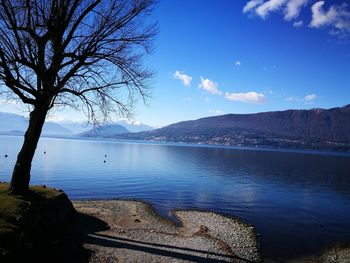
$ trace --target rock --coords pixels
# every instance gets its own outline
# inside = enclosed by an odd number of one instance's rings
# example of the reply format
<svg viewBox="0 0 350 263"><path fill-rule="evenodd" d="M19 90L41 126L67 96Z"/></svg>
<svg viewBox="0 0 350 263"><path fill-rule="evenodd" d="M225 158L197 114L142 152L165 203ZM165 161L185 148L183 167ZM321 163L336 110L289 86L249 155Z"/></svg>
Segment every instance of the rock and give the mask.
<svg viewBox="0 0 350 263"><path fill-rule="evenodd" d="M332 247L323 252L323 253L319 258L320 262L329 263L346 263L350 262L350 245L336 245Z"/></svg>
<svg viewBox="0 0 350 263"><path fill-rule="evenodd" d="M17 237L14 244L9 247L8 255L6 256L9 260L7 261L4 256L0 256L0 262L41 262L38 258L42 259L49 255L54 245L58 245L60 237L65 230L69 223L75 213L75 209L65 193L58 191L56 195L47 197L35 192L30 192L30 201L25 202L26 208L24 209L22 214L16 217Z"/></svg>
<svg viewBox="0 0 350 263"><path fill-rule="evenodd" d="M209 228L203 225L200 225L199 229L194 233L197 234L203 234L207 233L209 229L207 229Z"/></svg>

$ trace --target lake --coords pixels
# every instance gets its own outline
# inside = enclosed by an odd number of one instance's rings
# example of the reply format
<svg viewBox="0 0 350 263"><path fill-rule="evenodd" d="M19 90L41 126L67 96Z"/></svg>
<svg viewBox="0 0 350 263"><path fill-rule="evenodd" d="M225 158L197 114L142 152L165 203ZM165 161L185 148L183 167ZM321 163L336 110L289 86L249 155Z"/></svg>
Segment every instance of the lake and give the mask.
<svg viewBox="0 0 350 263"><path fill-rule="evenodd" d="M111 198L138 199L150 202L161 215L171 217L171 210L177 208L188 208L207 209L235 216L252 225L256 228L265 258L296 257L317 252L337 242L350 242L350 155L345 154L219 147L206 147L175 144L161 144L134 142L45 138L41 138L32 166L32 184L43 184L63 189L71 199L102 199ZM22 142L22 137L10 136L0 136L0 180L9 181L16 157Z"/></svg>

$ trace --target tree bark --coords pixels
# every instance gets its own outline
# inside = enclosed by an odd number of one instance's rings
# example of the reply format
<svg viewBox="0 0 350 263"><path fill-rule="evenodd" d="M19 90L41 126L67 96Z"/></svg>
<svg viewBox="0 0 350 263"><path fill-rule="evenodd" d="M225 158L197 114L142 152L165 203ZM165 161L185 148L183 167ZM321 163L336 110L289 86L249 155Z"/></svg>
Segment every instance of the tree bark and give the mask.
<svg viewBox="0 0 350 263"><path fill-rule="evenodd" d="M26 132L24 137L24 141L21 149L17 157L17 160L14 168L10 185L9 189L12 194L24 194L28 192L29 188L31 165L32 161L41 133L49 107L47 106L41 106L39 107L35 107L33 111L30 113L29 124Z"/></svg>

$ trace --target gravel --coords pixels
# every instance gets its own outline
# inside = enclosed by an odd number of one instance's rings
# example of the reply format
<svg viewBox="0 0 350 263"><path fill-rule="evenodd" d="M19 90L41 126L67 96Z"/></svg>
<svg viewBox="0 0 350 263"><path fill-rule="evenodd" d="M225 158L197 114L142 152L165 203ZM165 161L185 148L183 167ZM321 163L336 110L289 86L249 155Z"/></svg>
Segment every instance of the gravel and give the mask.
<svg viewBox="0 0 350 263"><path fill-rule="evenodd" d="M107 223L110 229L103 231L90 233L84 247L94 252L89 262L209 262L260 262L261 260L253 227L243 223L239 220L210 212L196 211L174 211L175 215L182 223L181 227L176 226L173 222L157 215L150 205L137 201L110 200L106 201L82 201L74 202L74 207L80 212L97 218Z"/></svg>
<svg viewBox="0 0 350 263"><path fill-rule="evenodd" d="M253 227L243 223L237 219L220 215L212 212L188 211L175 211L176 215L186 227L193 230L198 229L198 227L202 225L207 227L207 233L213 238L219 240L228 245L235 255L241 258L254 262L258 262L260 259L260 255Z"/></svg>

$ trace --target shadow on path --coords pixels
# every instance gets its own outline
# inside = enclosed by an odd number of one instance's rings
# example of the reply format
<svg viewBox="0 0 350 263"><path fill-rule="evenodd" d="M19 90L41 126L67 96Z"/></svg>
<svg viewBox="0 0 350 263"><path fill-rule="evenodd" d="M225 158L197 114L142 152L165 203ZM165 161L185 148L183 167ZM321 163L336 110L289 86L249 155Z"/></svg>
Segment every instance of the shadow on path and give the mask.
<svg viewBox="0 0 350 263"><path fill-rule="evenodd" d="M163 256L184 260L196 262L224 262L231 261L234 259L239 259L245 262L250 262L246 260L237 256L234 256L201 250L193 249L185 247L180 247L162 244L147 242L140 241L126 238L117 237L101 234L89 234L88 236L87 243L101 246L118 248L129 249L149 253L154 255ZM217 259L207 258L208 255L220 257L227 260ZM195 252L198 255L194 255Z"/></svg>
<svg viewBox="0 0 350 263"><path fill-rule="evenodd" d="M114 248L127 249L152 254L154 255L195 262L206 262L210 263L219 262L230 262L235 260L239 260L242 262L251 262L242 258L221 253L217 253L203 250L186 247L180 247L171 245L148 242L131 239L130 238L118 237L98 233L96 232L109 230L107 223L95 217L80 213L77 213L73 221L64 235L63 246L59 249L56 257L57 261L52 262L83 263L88 262L93 252L83 246L85 243L93 245Z"/></svg>
<svg viewBox="0 0 350 263"><path fill-rule="evenodd" d="M84 263L89 262L89 258L90 258L93 252L83 246L87 239L89 235L101 231L108 230L109 228L107 224L103 221L95 217L84 214L77 212L71 222L67 222L68 225L66 231L63 233L59 243L54 250L46 253L51 253L50 261L44 261L42 262L73 263Z"/></svg>

